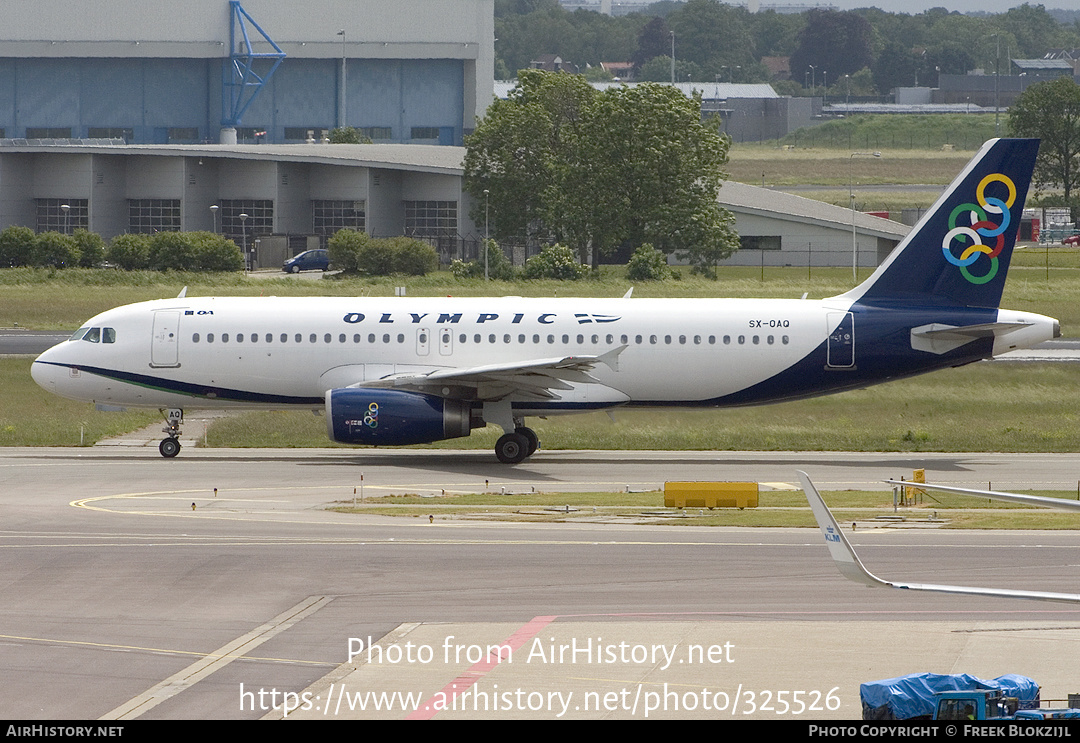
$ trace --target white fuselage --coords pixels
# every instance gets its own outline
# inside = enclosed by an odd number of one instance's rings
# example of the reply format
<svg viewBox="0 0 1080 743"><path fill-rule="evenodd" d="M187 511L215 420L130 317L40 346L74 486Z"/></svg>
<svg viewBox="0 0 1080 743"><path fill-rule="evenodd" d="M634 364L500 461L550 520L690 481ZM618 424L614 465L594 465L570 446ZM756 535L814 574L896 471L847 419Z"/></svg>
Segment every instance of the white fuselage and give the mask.
<svg viewBox="0 0 1080 743"><path fill-rule="evenodd" d="M321 407L325 392L395 375L567 356L598 356L618 348L617 370L601 363L590 372L596 383L574 383L536 410L548 413L625 404L716 405L726 397L769 380L827 344L851 308L850 300L701 299L385 298L184 298L146 302L107 311L87 321L85 328L111 329L111 341L67 340L41 355L32 370L40 385L62 396L112 405L165 408L250 407L268 408ZM1052 319L1028 313L1012 313L1034 319L1030 328L1010 336L1011 345L1027 346L1053 336ZM840 376L857 368L858 332L842 348L829 346L827 362ZM523 415L532 408L519 403Z"/></svg>

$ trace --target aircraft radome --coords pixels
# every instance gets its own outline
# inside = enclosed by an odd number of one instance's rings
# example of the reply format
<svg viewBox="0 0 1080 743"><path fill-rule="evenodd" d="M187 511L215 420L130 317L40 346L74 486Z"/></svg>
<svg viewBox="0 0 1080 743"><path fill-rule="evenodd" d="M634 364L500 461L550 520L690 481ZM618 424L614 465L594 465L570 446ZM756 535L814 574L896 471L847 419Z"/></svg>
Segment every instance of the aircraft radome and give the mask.
<svg viewBox="0 0 1080 743"><path fill-rule="evenodd" d="M504 429L495 451L501 462L519 463L540 445L525 419L623 406L710 407L742 406L822 395L969 363L1059 336L1056 319L998 308L1038 148L1038 140L999 139L987 142L915 228L866 281L842 295L820 300L573 298L271 298L181 297L122 306L91 318L66 341L44 352L32 365L33 378L46 390L66 397L110 406L159 408L167 412L168 429L159 449L165 457L176 456L183 408L324 409L330 438L345 443L394 446L469 436L471 430L491 423Z"/></svg>

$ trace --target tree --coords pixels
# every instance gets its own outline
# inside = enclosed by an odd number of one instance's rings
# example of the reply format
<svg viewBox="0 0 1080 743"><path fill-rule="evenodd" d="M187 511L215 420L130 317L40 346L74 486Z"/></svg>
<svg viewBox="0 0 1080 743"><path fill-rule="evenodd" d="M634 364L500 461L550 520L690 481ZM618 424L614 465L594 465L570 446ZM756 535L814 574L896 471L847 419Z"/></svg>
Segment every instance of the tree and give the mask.
<svg viewBox="0 0 1080 743"><path fill-rule="evenodd" d="M871 45L872 29L868 21L854 12L842 12L811 9L807 14L807 25L799 35L798 47L791 56L790 67L793 79L802 80L805 74L813 66L816 79L820 79L826 71L831 79L838 79L845 74L852 74L873 64L874 58Z"/></svg>
<svg viewBox="0 0 1080 743"><path fill-rule="evenodd" d="M639 71L644 64L655 57L670 55L671 40L670 31L662 18L656 16L644 26L638 36L637 47L630 60L634 65L635 74Z"/></svg>
<svg viewBox="0 0 1080 743"><path fill-rule="evenodd" d="M466 137L467 152L464 160L465 188L472 197L473 208L471 216L475 224L488 224L491 235L498 239L523 238L533 242L551 235L550 211L552 196L559 188L566 164L575 160L571 152L576 145L575 129L580 125L583 109L597 93L581 76L523 69L517 85L507 98L493 102L472 134Z"/></svg>
<svg viewBox="0 0 1080 743"><path fill-rule="evenodd" d="M488 222L495 237L527 236L532 242L558 240L576 251L581 262L598 266L600 257L626 241L634 247L648 241L664 252L687 251L697 244L704 250L729 254L738 246L730 227L733 218L716 202L729 147L715 120L702 122L700 97L688 98L674 87L649 83L612 87L599 94L576 76L527 70L508 100L494 102L472 136L466 138L465 187L472 197L474 223Z"/></svg>
<svg viewBox="0 0 1080 743"><path fill-rule="evenodd" d="M734 217L717 202L729 145L715 118L702 122L700 96L688 98L672 86L642 83L634 87L618 87L605 90L587 110L582 126L578 168L572 169L563 189L565 202L560 209L566 240L584 256L586 247L591 248L593 267L598 266L599 256L626 242L635 247L648 242L666 254L700 249L726 257L738 247L730 228Z"/></svg>
<svg viewBox="0 0 1080 743"><path fill-rule="evenodd" d="M1073 191L1080 186L1080 87L1068 76L1045 82L1031 86L1018 98L1009 111L1009 124L1014 136L1041 138L1041 143L1033 179L1038 190L1056 186L1063 189L1065 204L1074 209Z"/></svg>

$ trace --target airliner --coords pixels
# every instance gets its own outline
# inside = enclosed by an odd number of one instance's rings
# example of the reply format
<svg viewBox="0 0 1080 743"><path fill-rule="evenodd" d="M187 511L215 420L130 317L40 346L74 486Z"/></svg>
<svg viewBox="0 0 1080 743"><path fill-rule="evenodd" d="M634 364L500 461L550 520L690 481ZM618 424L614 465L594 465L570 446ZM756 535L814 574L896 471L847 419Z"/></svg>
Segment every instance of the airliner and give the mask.
<svg viewBox="0 0 1080 743"><path fill-rule="evenodd" d="M752 405L824 395L965 364L1058 337L1059 325L1052 317L998 308L1038 148L1038 140L1000 139L987 142L911 232L866 281L846 293L826 299L667 299L617 298L272 298L178 297L123 306L92 317L67 340L44 352L32 365L33 378L48 392L105 406L160 408L168 423L159 450L164 457L177 456L184 408L324 409L330 439L349 444L397 446L463 437L490 423L503 429L494 449L500 462L517 464L538 450L539 440L525 419L627 406L707 408Z"/></svg>
<svg viewBox="0 0 1080 743"><path fill-rule="evenodd" d="M1015 598L1075 604L1080 603L1080 594L938 584L907 583L882 579L867 570L844 534L813 483L805 472L797 471L801 484L837 569L845 578L868 587L886 587L895 589L976 596ZM931 489L983 498L987 498L1036 506L1080 511L1080 503L1057 498L1016 494L919 483L919 489ZM912 486L911 482L888 481L893 486Z"/></svg>

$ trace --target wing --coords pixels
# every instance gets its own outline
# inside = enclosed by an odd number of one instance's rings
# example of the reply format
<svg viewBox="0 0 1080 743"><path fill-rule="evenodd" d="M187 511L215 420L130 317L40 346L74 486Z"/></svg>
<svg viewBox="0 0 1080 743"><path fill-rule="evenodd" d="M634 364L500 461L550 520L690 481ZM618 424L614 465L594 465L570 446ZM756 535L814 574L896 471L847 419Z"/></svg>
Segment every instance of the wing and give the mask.
<svg viewBox="0 0 1080 743"><path fill-rule="evenodd" d="M423 372L404 372L361 383L355 386L396 389L485 401L500 400L512 395L519 399L547 400L558 397L558 391L570 390L581 384L601 384L590 372L600 363L618 372L618 357L627 346L623 345L601 355L589 356L570 356L486 365L468 368L439 369Z"/></svg>
<svg viewBox="0 0 1080 743"><path fill-rule="evenodd" d="M881 587L956 594L1016 598L1071 603L1080 603L1080 595L1072 594L929 584L903 583L883 580L872 574L865 568L806 473L798 471L804 492L825 539L831 555L841 573L850 580L872 587Z"/></svg>
<svg viewBox="0 0 1080 743"><path fill-rule="evenodd" d="M905 481L884 480L891 485L955 493L975 497L985 498L1043 507L1080 511L1080 501L1073 501L1050 497L1024 495L987 490L980 490Z"/></svg>

